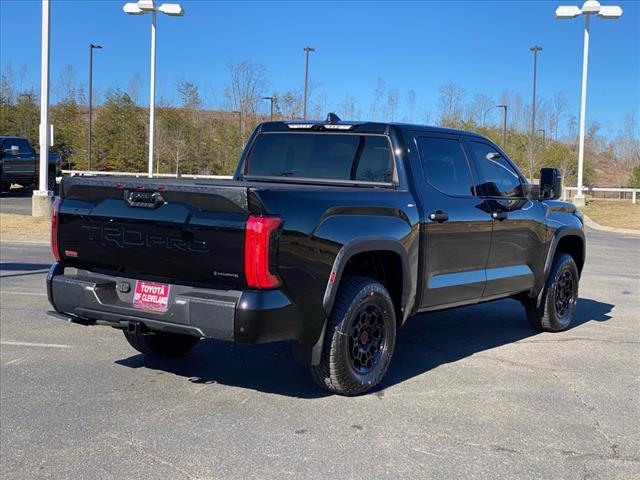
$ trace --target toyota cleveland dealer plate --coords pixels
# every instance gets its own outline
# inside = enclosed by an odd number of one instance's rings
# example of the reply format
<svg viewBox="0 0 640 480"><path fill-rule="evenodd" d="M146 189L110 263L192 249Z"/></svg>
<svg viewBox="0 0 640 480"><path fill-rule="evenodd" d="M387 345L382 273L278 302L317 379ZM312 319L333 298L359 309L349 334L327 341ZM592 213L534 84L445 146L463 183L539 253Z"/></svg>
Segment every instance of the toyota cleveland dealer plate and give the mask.
<svg viewBox="0 0 640 480"><path fill-rule="evenodd" d="M169 297L170 287L169 285L139 280L136 284L133 302L134 307L163 312L167 310Z"/></svg>

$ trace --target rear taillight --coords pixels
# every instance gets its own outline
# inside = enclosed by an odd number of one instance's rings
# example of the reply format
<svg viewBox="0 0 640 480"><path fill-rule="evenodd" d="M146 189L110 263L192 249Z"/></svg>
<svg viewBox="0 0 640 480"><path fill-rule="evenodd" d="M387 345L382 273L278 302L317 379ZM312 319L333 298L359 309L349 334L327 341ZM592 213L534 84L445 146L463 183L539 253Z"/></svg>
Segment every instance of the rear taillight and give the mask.
<svg viewBox="0 0 640 480"><path fill-rule="evenodd" d="M246 226L245 243L245 274L248 286L252 288L266 289L280 287L279 277L272 273L270 266L270 258L272 250L272 241L275 237L282 222L281 218L270 216L249 216Z"/></svg>
<svg viewBox="0 0 640 480"><path fill-rule="evenodd" d="M61 201L60 198L56 198L53 203L52 207L51 226L51 247L54 257L56 261L61 261L61 258L59 248L58 236L59 214L59 206Z"/></svg>

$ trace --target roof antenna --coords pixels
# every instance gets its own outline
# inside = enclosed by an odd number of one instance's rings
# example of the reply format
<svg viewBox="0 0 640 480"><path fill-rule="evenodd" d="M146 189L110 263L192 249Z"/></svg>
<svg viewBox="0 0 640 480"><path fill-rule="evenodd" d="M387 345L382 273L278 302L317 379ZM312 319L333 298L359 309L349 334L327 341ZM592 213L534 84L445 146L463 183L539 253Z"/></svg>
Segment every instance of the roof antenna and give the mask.
<svg viewBox="0 0 640 480"><path fill-rule="evenodd" d="M341 120L336 114L331 112L331 113L328 114L327 117L326 121L329 123L337 123L341 121Z"/></svg>

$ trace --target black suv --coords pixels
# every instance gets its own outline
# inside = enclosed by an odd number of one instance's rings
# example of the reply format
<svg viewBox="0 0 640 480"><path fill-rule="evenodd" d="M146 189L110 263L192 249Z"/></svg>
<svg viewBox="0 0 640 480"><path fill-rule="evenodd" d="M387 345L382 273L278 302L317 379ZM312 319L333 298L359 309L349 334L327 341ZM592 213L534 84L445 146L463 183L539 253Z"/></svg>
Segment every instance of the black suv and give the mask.
<svg viewBox="0 0 640 480"><path fill-rule="evenodd" d="M64 178L54 215L52 238L56 261L48 275L48 293L52 306L67 319L84 324L104 324L122 329L131 346L148 356L184 356L203 337L242 343L292 341L297 358L310 364L313 376L320 385L339 394L356 395L373 388L384 376L395 348L396 330L415 314L509 297L522 301L530 324L538 330L559 331L568 327L575 313L580 274L586 258L582 219L574 204L558 201L561 185L559 170L541 169L541 186L532 186L499 147L483 136L463 131L403 124L343 122L332 115L324 122L270 122L259 125L249 141L232 180L96 178Z"/></svg>

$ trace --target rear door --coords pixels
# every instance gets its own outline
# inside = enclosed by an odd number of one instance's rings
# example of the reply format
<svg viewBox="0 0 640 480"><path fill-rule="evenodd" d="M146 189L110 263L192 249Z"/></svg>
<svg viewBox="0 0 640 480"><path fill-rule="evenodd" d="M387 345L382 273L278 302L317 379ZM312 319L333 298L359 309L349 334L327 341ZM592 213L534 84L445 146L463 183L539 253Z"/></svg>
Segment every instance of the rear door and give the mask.
<svg viewBox="0 0 640 480"><path fill-rule="evenodd" d="M26 139L18 139L14 141L19 146L19 156L16 158L15 169L16 176L29 180L35 176L35 153Z"/></svg>
<svg viewBox="0 0 640 480"><path fill-rule="evenodd" d="M522 175L494 144L480 139L470 138L466 142L466 147L474 163L481 183L478 187L478 192L485 200L492 214L493 228L492 244L487 264L487 284L482 297L489 298L527 290L534 285L535 276L534 272L542 271L546 249L545 239L546 233L544 209L538 200L532 201L526 198L524 185L526 181Z"/></svg>
<svg viewBox="0 0 640 480"><path fill-rule="evenodd" d="M416 186L423 210L421 234L422 282L421 309L425 310L435 308L475 302L481 298L485 285L485 269L490 247L492 223L486 202L475 194L475 180L460 139L455 135L421 133L414 136L422 170L420 175L416 175Z"/></svg>

